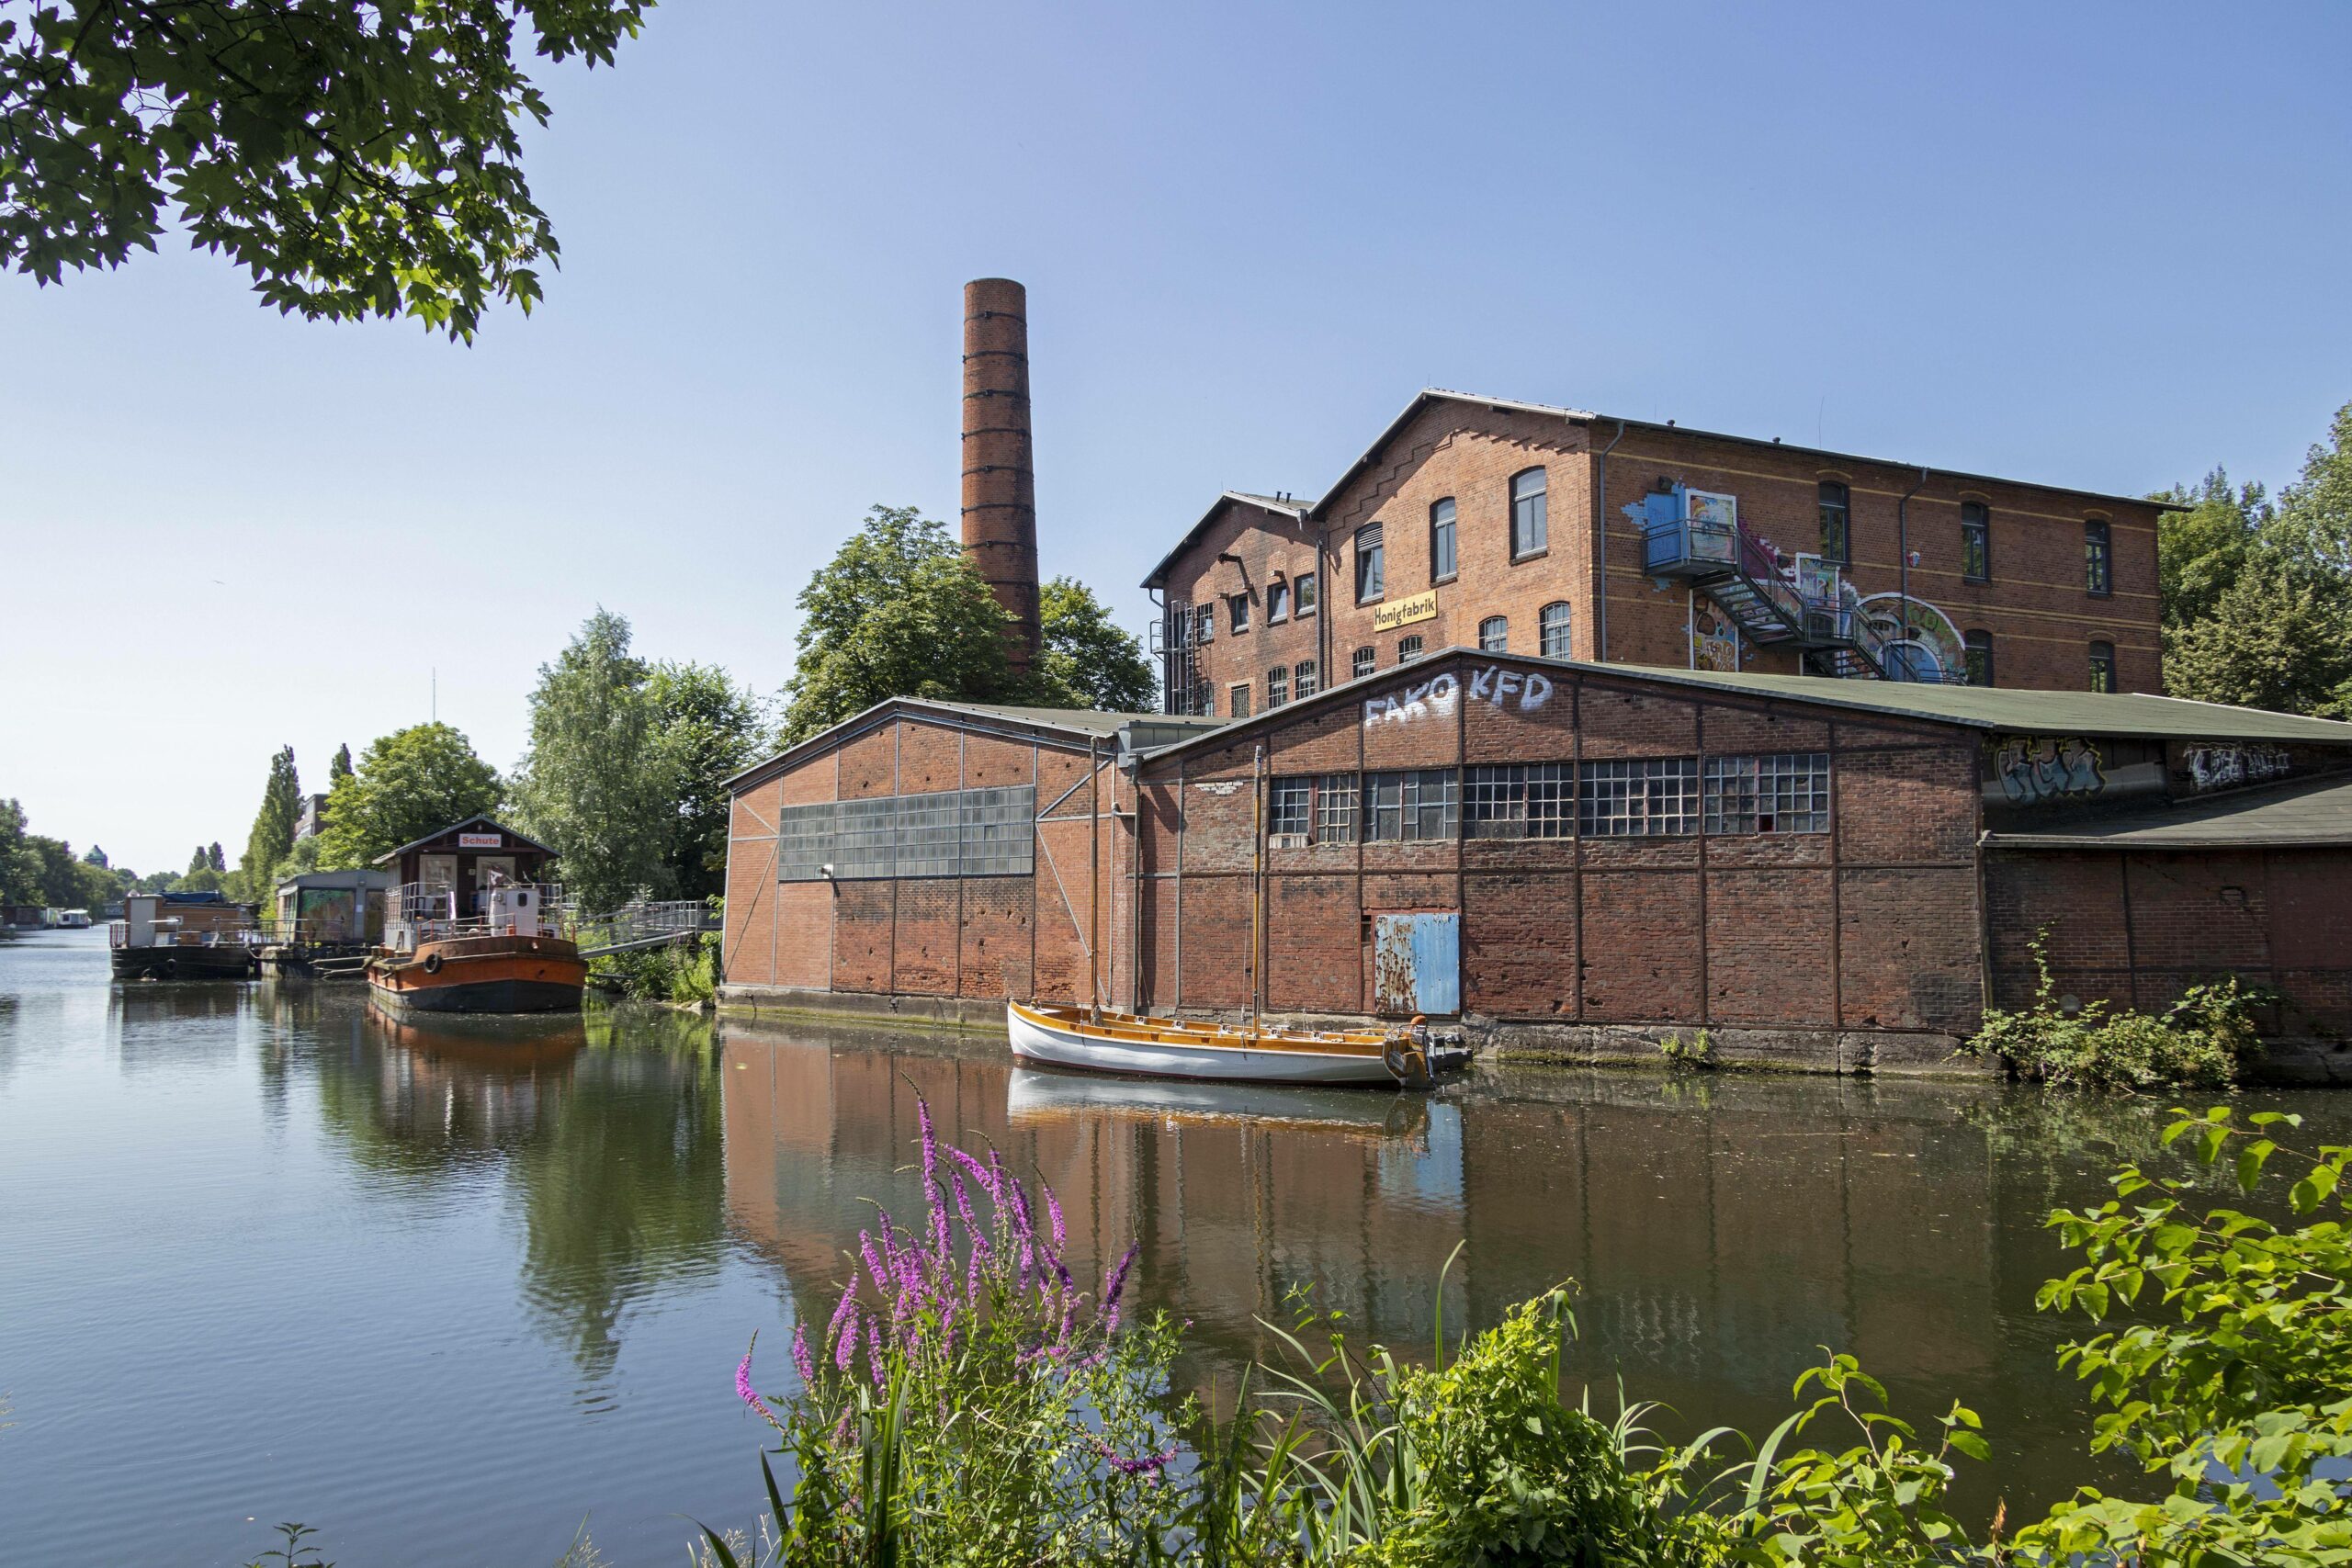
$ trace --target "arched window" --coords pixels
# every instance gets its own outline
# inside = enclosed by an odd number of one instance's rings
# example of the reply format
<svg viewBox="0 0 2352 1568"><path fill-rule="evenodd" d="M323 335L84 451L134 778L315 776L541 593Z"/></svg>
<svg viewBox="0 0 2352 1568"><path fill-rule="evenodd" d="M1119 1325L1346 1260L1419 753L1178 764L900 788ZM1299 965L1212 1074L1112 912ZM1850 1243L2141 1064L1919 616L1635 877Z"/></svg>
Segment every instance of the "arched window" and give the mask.
<svg viewBox="0 0 2352 1568"><path fill-rule="evenodd" d="M2109 596L2111 592L2111 539L2109 525L2103 519L2089 519L2085 524L2086 592L2094 596Z"/></svg>
<svg viewBox="0 0 2352 1568"><path fill-rule="evenodd" d="M1351 679L1360 679L1374 673L1376 667L1376 649L1369 645L1353 650L1351 660Z"/></svg>
<svg viewBox="0 0 2352 1568"><path fill-rule="evenodd" d="M1544 469L1537 468L1521 471L1510 479L1511 534L1511 553L1514 560L1543 552L1547 546L1546 477Z"/></svg>
<svg viewBox="0 0 2352 1568"><path fill-rule="evenodd" d="M1571 659L1571 607L1566 602L1555 602L1544 606L1540 613L1540 652L1544 657L1563 660Z"/></svg>
<svg viewBox="0 0 2352 1568"><path fill-rule="evenodd" d="M1354 537L1356 598L1359 604L1381 600L1385 592L1385 551L1382 524L1374 523L1358 530Z"/></svg>
<svg viewBox="0 0 2352 1568"><path fill-rule="evenodd" d="M1285 705L1289 698L1289 674L1287 667L1276 666L1268 671L1266 682L1266 706L1270 710Z"/></svg>
<svg viewBox="0 0 2352 1568"><path fill-rule="evenodd" d="M1962 575L1966 581L1981 583L1990 581L1989 510L1984 502L1971 501L1961 503Z"/></svg>
<svg viewBox="0 0 2352 1568"><path fill-rule="evenodd" d="M1398 660L1400 664L1412 661L1422 656L1424 646L1424 638L1418 634L1400 638L1398 645Z"/></svg>
<svg viewBox="0 0 2352 1568"><path fill-rule="evenodd" d="M1964 671L1967 684L1975 687L1991 687L1996 683L1992 633L1983 629L1971 629L1963 634Z"/></svg>
<svg viewBox="0 0 2352 1568"><path fill-rule="evenodd" d="M1478 630L1478 646L1482 651L1496 653L1508 652L1509 630L1507 616L1490 616L1480 621Z"/></svg>
<svg viewBox="0 0 2352 1568"><path fill-rule="evenodd" d="M1440 582L1455 577L1457 568L1456 503L1452 497L1434 502L1430 509L1430 574L1432 582Z"/></svg>
<svg viewBox="0 0 2352 1568"><path fill-rule="evenodd" d="M1841 481L1823 480L1818 485L1818 510L1820 528L1820 552L1825 560L1840 565L1851 565L1850 500L1849 487Z"/></svg>
<svg viewBox="0 0 2352 1568"><path fill-rule="evenodd" d="M2089 646L2089 690L2095 693L2111 694L2118 691L2115 649L2109 641L2094 641Z"/></svg>
<svg viewBox="0 0 2352 1568"><path fill-rule="evenodd" d="M1294 674L1295 698L1303 700L1314 694L1317 686L1317 666L1314 660L1302 660L1295 665Z"/></svg>

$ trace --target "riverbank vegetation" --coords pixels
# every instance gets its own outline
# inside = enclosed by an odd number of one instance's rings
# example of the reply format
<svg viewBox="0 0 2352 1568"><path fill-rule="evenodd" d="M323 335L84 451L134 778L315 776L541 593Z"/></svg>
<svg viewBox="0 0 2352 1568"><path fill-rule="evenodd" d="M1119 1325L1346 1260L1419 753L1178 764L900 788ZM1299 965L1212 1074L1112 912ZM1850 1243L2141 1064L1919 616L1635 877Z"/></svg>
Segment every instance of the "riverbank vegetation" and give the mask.
<svg viewBox="0 0 2352 1568"><path fill-rule="evenodd" d="M1306 1304L1282 1337L1289 1359L1204 1397L1179 1393L1174 1375L1187 1326L1132 1307L1133 1249L1091 1291L1071 1275L1058 1201L1000 1163L939 1144L922 1107L920 1153L927 1211L907 1228L878 1213L828 1323L796 1325L790 1352L798 1387L783 1400L759 1393L752 1353L736 1370L736 1393L773 1426L776 1449L762 1461L767 1513L752 1536L705 1533L702 1552L717 1564L1155 1563L1445 1568L1473 1563L1747 1564L2313 1564L2352 1561L2352 1245L2344 1227L2346 1146L2290 1150L2296 1117L2177 1112L2165 1141L2270 1200L2270 1213L2203 1207L2190 1172L2117 1171L2110 1201L2049 1220L2077 1266L2041 1288L2039 1308L2080 1316L2094 1332L2060 1352L2100 1406L2087 1446L2134 1461L2144 1481L2133 1495L2083 1489L2037 1520L1961 1519L1949 1506L1959 1468L1999 1439L1960 1404L1916 1422L1887 1408L1886 1392L1849 1355L1832 1354L1796 1383L1797 1408L1760 1442L1722 1428L1677 1445L1657 1436L1655 1407L1562 1395L1575 1324L1566 1288L1521 1303L1497 1327L1448 1345L1442 1318L1426 1365L1352 1339L1345 1322Z"/></svg>
<svg viewBox="0 0 2352 1568"><path fill-rule="evenodd" d="M2135 1092L2172 1087L2222 1088L2234 1084L2261 1047L2255 1011L2276 998L2233 977L2191 987L2165 1012L2152 1015L2097 999L2077 1004L2057 995L2047 954L2049 931L2045 928L2028 943L2039 975L2034 1001L2024 1010L1986 1010L1979 1032L1961 1047L1962 1055L1999 1061L2012 1076L2056 1087Z"/></svg>

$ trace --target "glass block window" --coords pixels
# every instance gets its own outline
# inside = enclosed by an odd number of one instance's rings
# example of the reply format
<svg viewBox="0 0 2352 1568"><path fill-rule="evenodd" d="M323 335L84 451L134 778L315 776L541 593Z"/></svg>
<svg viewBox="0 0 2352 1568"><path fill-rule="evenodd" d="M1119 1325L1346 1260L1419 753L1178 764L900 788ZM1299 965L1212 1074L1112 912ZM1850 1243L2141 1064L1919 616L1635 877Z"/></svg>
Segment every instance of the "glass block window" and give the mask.
<svg viewBox="0 0 2352 1568"><path fill-rule="evenodd" d="M1850 492L1846 484L1832 479L1819 482L1817 505L1820 535L1820 552L1825 560L1840 565L1851 565Z"/></svg>
<svg viewBox="0 0 2352 1568"><path fill-rule="evenodd" d="M1578 830L1589 837L1691 834L1699 830L1700 816L1699 763L1694 758L1584 762L1578 789Z"/></svg>
<svg viewBox="0 0 2352 1568"><path fill-rule="evenodd" d="M1452 769L1375 773L1365 775L1364 789L1369 797L1367 841L1405 841L1447 840L1458 836L1458 778Z"/></svg>
<svg viewBox="0 0 2352 1568"><path fill-rule="evenodd" d="M835 871L836 879L888 878L896 875L897 800L888 796L837 803Z"/></svg>
<svg viewBox="0 0 2352 1568"><path fill-rule="evenodd" d="M1318 573L1307 572L1295 578L1295 615L1302 617L1314 613L1317 609L1318 597Z"/></svg>
<svg viewBox="0 0 2352 1568"><path fill-rule="evenodd" d="M1984 502L1963 502L1961 510L1962 574L1965 581L1981 583L1990 581L1989 510Z"/></svg>
<svg viewBox="0 0 2352 1568"><path fill-rule="evenodd" d="M834 860L834 803L828 803L784 807L779 814L778 880L785 881L818 880L822 877L824 865Z"/></svg>
<svg viewBox="0 0 2352 1568"><path fill-rule="evenodd" d="M1315 660L1302 660L1294 668L1295 697L1303 700L1314 694L1317 687L1317 666Z"/></svg>
<svg viewBox="0 0 2352 1568"><path fill-rule="evenodd" d="M1538 553L1547 548L1547 517L1546 476L1543 468L1522 470L1510 479L1511 529L1511 552L1514 559Z"/></svg>
<svg viewBox="0 0 2352 1568"><path fill-rule="evenodd" d="M1251 712L1251 687L1247 682L1231 685L1228 690L1230 716L1238 719L1249 717Z"/></svg>
<svg viewBox="0 0 2352 1568"><path fill-rule="evenodd" d="M1542 607L1539 619L1540 650L1543 657L1564 660L1571 658L1571 607L1566 602L1555 602Z"/></svg>
<svg viewBox="0 0 2352 1568"><path fill-rule="evenodd" d="M2111 536L2109 523L2103 520L2092 519L2085 523L2086 592L2093 596L2106 596L2111 593Z"/></svg>
<svg viewBox="0 0 2352 1568"><path fill-rule="evenodd" d="M1270 784L1268 804L1268 830L1271 840L1276 842L1301 845L1307 843L1311 819L1312 780L1307 777L1272 779Z"/></svg>
<svg viewBox="0 0 2352 1568"><path fill-rule="evenodd" d="M1829 757L1824 752L1708 758L1704 773L1704 826L1708 833L1826 833L1829 823Z"/></svg>
<svg viewBox="0 0 2352 1568"><path fill-rule="evenodd" d="M2095 641L2089 645L2089 690L2095 693L2111 694L2118 691L2115 650L2111 642Z"/></svg>
<svg viewBox="0 0 2352 1568"><path fill-rule="evenodd" d="M1035 868L1035 786L1023 785L958 791L961 831L961 871L964 875L1031 874Z"/></svg>
<svg viewBox="0 0 2352 1568"><path fill-rule="evenodd" d="M1566 763L1471 767L1465 771L1464 784L1464 821L1465 835L1475 838L1566 838L1572 835L1572 767Z"/></svg>
<svg viewBox="0 0 2352 1568"><path fill-rule="evenodd" d="M1964 671L1967 685L1989 688L1995 684L1995 669L1992 634L1988 630L1972 629L1963 634Z"/></svg>
<svg viewBox="0 0 2352 1568"><path fill-rule="evenodd" d="M1351 843L1356 840L1359 801L1359 781L1355 773L1341 773L1322 775L1317 782L1315 804L1315 835L1317 841L1326 843Z"/></svg>
<svg viewBox="0 0 2352 1568"><path fill-rule="evenodd" d="M1400 664L1416 660L1422 656L1424 646L1424 638L1418 634L1400 638L1398 645L1398 660Z"/></svg>
<svg viewBox="0 0 2352 1568"><path fill-rule="evenodd" d="M1287 667L1277 666L1268 670L1266 681L1267 693L1266 706L1270 710L1284 705L1289 699L1289 672Z"/></svg>
<svg viewBox="0 0 2352 1568"><path fill-rule="evenodd" d="M1478 646L1482 651L1498 653L1508 652L1509 632L1508 618L1501 616L1492 616L1480 620L1478 630Z"/></svg>
<svg viewBox="0 0 2352 1568"><path fill-rule="evenodd" d="M1283 622L1289 618L1289 586L1286 581L1277 580L1269 584L1267 590L1267 619L1269 624Z"/></svg>
<svg viewBox="0 0 2352 1568"><path fill-rule="evenodd" d="M1376 667L1376 651L1374 648L1367 646L1354 649L1351 660L1351 678L1360 679L1374 673Z"/></svg>
<svg viewBox="0 0 2352 1568"><path fill-rule="evenodd" d="M1383 524L1374 523L1358 530L1354 537L1356 600L1360 604L1374 602L1382 598L1385 592L1385 554Z"/></svg>
<svg viewBox="0 0 2352 1568"><path fill-rule="evenodd" d="M1456 503L1451 497L1433 502L1430 511L1430 556L1432 582L1452 579L1457 572Z"/></svg>
<svg viewBox="0 0 2352 1568"><path fill-rule="evenodd" d="M960 871L960 802L958 790L897 797L897 876L956 876Z"/></svg>

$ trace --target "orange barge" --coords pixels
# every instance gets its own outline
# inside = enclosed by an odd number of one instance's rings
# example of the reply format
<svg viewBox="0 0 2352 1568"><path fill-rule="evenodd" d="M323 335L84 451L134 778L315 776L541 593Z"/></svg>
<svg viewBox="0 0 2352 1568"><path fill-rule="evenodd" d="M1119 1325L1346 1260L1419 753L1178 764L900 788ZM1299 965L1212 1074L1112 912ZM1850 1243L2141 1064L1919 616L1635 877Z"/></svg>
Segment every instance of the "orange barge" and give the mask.
<svg viewBox="0 0 2352 1568"><path fill-rule="evenodd" d="M379 957L368 964L367 974L374 998L394 1012L529 1013L577 1011L582 1005L587 965L571 941L546 935L463 934L422 942L413 952Z"/></svg>

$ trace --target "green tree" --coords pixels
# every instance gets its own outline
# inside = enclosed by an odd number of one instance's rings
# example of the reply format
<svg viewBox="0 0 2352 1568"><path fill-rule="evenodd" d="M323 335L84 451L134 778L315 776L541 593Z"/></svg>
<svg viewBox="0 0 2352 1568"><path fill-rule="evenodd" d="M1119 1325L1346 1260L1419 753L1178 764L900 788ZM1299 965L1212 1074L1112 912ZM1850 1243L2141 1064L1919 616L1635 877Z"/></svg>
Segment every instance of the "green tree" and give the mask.
<svg viewBox="0 0 2352 1568"><path fill-rule="evenodd" d="M558 259L557 239L522 175L521 127L548 122L549 107L517 60L517 45L531 38L539 57L608 64L652 0L307 0L296 6L267 0L29 0L17 16L0 16L0 264L51 284L68 268L115 267L164 233L166 206L176 209L196 245L227 254L250 273L264 301L315 320L407 315L469 341L491 298L529 308L541 295L535 263Z"/></svg>
<svg viewBox="0 0 2352 1568"><path fill-rule="evenodd" d="M339 746L330 764L329 774L329 786L331 790L336 781L350 776L354 771L349 746L345 743Z"/></svg>
<svg viewBox="0 0 2352 1568"><path fill-rule="evenodd" d="M27 832L28 818L17 799L12 797L0 799L0 902L19 904L36 902L40 874L40 859L29 844Z"/></svg>
<svg viewBox="0 0 2352 1568"><path fill-rule="evenodd" d="M797 600L804 616L796 637L797 666L787 687L783 739L788 745L882 701L898 695L970 701L1004 700L1012 684L1007 642L1009 618L945 526L910 508L875 506L861 527L805 587Z"/></svg>
<svg viewBox="0 0 2352 1568"><path fill-rule="evenodd" d="M2335 413L2327 441L2310 446L2301 476L2285 489L2275 518L2265 531L2265 542L2273 555L2299 578L2342 586L2352 580L2352 404L2347 404Z"/></svg>
<svg viewBox="0 0 2352 1568"><path fill-rule="evenodd" d="M467 818L497 811L503 789L496 772L476 755L464 735L450 726L435 722L413 726L375 740L365 750L356 772L338 780L329 800L329 815L317 859L321 869L345 869L366 866L380 854Z"/></svg>
<svg viewBox="0 0 2352 1568"><path fill-rule="evenodd" d="M707 897L724 892L730 803L725 781L759 759L766 736L765 705L718 667L689 662L664 662L654 666L647 687L674 815L674 829L665 857L671 888L680 897Z"/></svg>
<svg viewBox="0 0 2352 1568"><path fill-rule="evenodd" d="M2266 560L2245 570L2221 594L2208 615L2169 635L2165 655L2165 689L2173 696L2322 716L2339 716L2352 710L2352 621L2344 587L2296 581L2279 563Z"/></svg>
<svg viewBox="0 0 2352 1568"><path fill-rule="evenodd" d="M1042 659L1034 678L1035 702L1045 705L1131 713L1149 711L1156 694L1153 672L1139 639L1116 625L1090 588L1066 575L1044 584L1041 593Z"/></svg>
<svg viewBox="0 0 2352 1568"><path fill-rule="evenodd" d="M208 865L213 872L225 874L228 869L221 843L216 840L209 845L207 852Z"/></svg>
<svg viewBox="0 0 2352 1568"><path fill-rule="evenodd" d="M2177 487L2156 497L2188 508L2163 514L2159 527L2159 581L2163 625L2166 633L2203 619L2212 613L2221 595L2243 572L2274 512L2260 483L2232 487L2225 470L2216 467L2196 486Z"/></svg>
<svg viewBox="0 0 2352 1568"><path fill-rule="evenodd" d="M648 690L650 669L630 653L631 628L625 618L599 607L553 664L540 666L538 684L530 697L532 743L514 784L518 825L559 852L567 892L594 909L615 908L642 888L666 893L673 828L668 760L660 742L656 705Z"/></svg>
<svg viewBox="0 0 2352 1568"><path fill-rule="evenodd" d="M291 745L281 748L271 759L263 800L249 831L247 845L239 862L236 883L240 897L249 901L260 899L267 892L274 872L291 849L300 808L300 786Z"/></svg>

